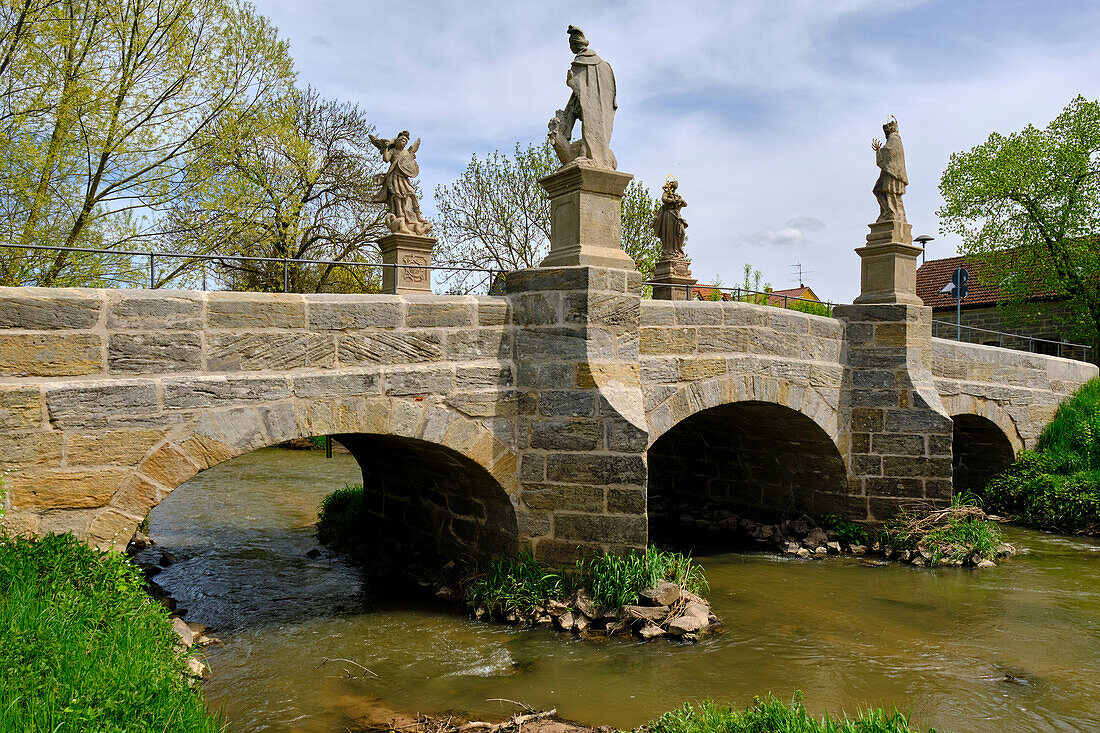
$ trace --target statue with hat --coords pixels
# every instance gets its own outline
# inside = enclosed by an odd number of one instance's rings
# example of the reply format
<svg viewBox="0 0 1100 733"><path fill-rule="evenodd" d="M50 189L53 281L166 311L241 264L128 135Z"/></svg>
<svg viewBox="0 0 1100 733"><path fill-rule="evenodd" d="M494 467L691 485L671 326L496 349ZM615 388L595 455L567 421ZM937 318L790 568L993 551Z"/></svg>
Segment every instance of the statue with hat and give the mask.
<svg viewBox="0 0 1100 733"><path fill-rule="evenodd" d="M885 222L890 221L905 222L905 214L902 199L908 182L905 164L904 150L898 130L898 122L891 114L882 128L887 140L883 143L876 139L872 141L872 148L876 154L876 162L881 171L873 190L880 207L880 214L876 222Z"/></svg>
<svg viewBox="0 0 1100 733"><path fill-rule="evenodd" d="M389 169L380 179L381 188L374 198L375 203L385 204L388 210L385 222L393 233L426 236L431 232L432 224L422 218L412 179L420 173L415 156L421 142L419 138L410 146L406 147L410 137L409 131L401 131L394 140L381 139L369 134L370 141L381 151L383 160L389 164Z"/></svg>
<svg viewBox="0 0 1100 733"><path fill-rule="evenodd" d="M611 66L588 47L588 41L580 28L570 25L568 29L570 47L575 56L565 81L572 92L564 110L558 110L549 123L549 139L563 166L575 162L583 162L596 167L614 170L617 166L617 161L609 146L615 112L617 108L615 79ZM582 123L580 140L571 140L573 129L578 119Z"/></svg>

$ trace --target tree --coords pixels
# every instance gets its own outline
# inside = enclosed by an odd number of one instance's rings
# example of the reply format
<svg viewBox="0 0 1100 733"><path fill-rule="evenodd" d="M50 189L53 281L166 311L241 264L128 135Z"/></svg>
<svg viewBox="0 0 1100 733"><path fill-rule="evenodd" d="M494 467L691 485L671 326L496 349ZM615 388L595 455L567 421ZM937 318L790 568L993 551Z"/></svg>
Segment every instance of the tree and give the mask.
<svg viewBox="0 0 1100 733"><path fill-rule="evenodd" d="M288 94L259 114L227 117L207 132L198 159L191 165L187 194L176 201L164 223L163 234L176 250L190 253L371 263L379 262L376 240L387 233L383 208L372 200L379 187L375 177L384 171L380 155L368 138L374 130L357 105L325 100L312 88ZM291 265L286 266L287 288L291 292L377 291L381 273L375 268L341 265ZM235 290L282 291L284 264L238 261L226 258L213 261L219 282ZM193 259L163 274L165 281L196 270L200 266Z"/></svg>
<svg viewBox="0 0 1100 733"><path fill-rule="evenodd" d="M0 30L0 80L6 93L0 127L0 225L4 242L30 244L123 246L153 233L158 215L187 190L188 170L207 131L226 115L246 116L268 98L287 89L293 76L286 44L278 40L274 27L242 0L7 0ZM33 255L8 251L0 256L0 284L76 284L85 275L74 266L74 257L66 252Z"/></svg>
<svg viewBox="0 0 1100 733"><path fill-rule="evenodd" d="M1078 96L1043 130L1030 125L1022 131L1005 136L994 132L986 142L970 150L953 154L939 184L945 204L939 211L943 230L956 233L963 239L962 252L980 261L974 275L1001 292L1000 309L1010 323L1026 321L1035 311L1026 301L1028 296L1043 290L1066 298L1068 302L1060 324L1063 337L1085 340L1100 345L1100 249L1096 245L1100 221L1100 104Z"/></svg>
<svg viewBox="0 0 1100 733"><path fill-rule="evenodd" d="M453 184L436 187L436 233L440 241L432 255L435 264L501 272L538 266L547 253L550 235L550 202L537 180L554 171L558 161L548 142L522 148L517 142L513 157L496 152L481 160L474 154L466 169ZM624 193L622 204L622 247L635 261L646 280L651 279L656 260L660 253L660 244L652 230L652 222L659 204L642 184L634 180ZM454 292L467 292L488 286L492 280L486 272L457 272L444 278Z"/></svg>

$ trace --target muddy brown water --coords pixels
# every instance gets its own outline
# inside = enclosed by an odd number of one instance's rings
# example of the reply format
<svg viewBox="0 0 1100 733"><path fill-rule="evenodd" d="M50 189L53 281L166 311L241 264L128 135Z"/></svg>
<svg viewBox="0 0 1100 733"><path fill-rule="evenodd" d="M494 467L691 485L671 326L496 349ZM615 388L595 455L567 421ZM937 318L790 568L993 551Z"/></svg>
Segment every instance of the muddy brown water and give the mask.
<svg viewBox="0 0 1100 733"><path fill-rule="evenodd" d="M584 723L630 728L686 702L710 699L740 706L769 691L784 699L800 689L813 712L855 711L866 705L909 710L915 723L959 732L1100 730L1100 542L1011 529L1006 534L1022 553L994 570L920 569L842 558L803 562L765 553L714 554L700 557L711 584L710 599L725 628L694 646L625 640L584 640L551 632L480 624L449 613L372 595L355 568L338 555L309 553L318 547L311 525L324 495L362 476L349 455L269 449L251 453L202 473L171 494L150 516L151 535L178 560L156 578L188 610L186 618L208 624L225 644L204 650L214 677L203 686L210 705L223 710L233 731L290 731L334 733L379 707L410 713L440 713L452 708L479 715L509 715L514 708L489 698L515 699Z"/></svg>

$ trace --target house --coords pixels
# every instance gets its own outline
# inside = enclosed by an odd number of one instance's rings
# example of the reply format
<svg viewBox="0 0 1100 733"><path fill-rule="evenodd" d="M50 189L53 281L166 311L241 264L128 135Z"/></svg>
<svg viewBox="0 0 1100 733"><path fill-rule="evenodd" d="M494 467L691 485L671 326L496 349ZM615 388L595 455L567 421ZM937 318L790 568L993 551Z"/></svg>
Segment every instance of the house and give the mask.
<svg viewBox="0 0 1100 733"><path fill-rule="evenodd" d="M1034 315L1024 324L1006 324L997 308L1000 297L999 289L986 283L986 279L980 277L983 264L964 255L925 261L916 272L916 294L933 312L933 336L955 339L958 332L957 322L962 324L960 340L1082 359L1082 349L1064 346L1058 330L1059 314L1066 308L1064 298L1054 291L1038 286L1028 300ZM960 266L968 270L967 295L961 302L961 321L955 294L943 290L951 282L953 274Z"/></svg>
<svg viewBox="0 0 1100 733"><path fill-rule="evenodd" d="M801 285L795 288L768 291L767 304L779 307L785 307L795 299L821 302L809 286ZM721 291L713 287L702 285L704 286L693 286L691 299L699 301L704 300L715 300L728 301L733 300L736 293ZM743 297L743 299L751 298L751 293ZM726 290L737 290L732 287ZM761 295L757 297L763 298L765 296Z"/></svg>

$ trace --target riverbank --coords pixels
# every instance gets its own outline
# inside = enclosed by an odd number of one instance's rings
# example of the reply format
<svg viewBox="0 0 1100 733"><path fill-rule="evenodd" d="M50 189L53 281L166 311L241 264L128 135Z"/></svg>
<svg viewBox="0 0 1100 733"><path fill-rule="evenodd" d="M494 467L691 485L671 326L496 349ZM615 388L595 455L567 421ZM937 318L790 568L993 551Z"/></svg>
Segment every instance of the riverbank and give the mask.
<svg viewBox="0 0 1100 733"><path fill-rule="evenodd" d="M151 730L182 733L215 733L225 730L221 717L208 713L200 692L192 687L194 658L189 647L180 644L167 608L146 593L143 572L124 555L93 550L69 535L51 535L38 539L15 539L0 536L0 721L0 731L106 731Z"/></svg>
<svg viewBox="0 0 1100 733"><path fill-rule="evenodd" d="M853 717L831 715L813 716L806 710L800 693L796 693L794 700L786 703L770 695L754 698L753 703L743 710L706 701L697 705L686 704L634 729L631 733L920 733L922 729L913 727L907 716L897 711L890 712L880 709L862 710ZM467 733L474 731L493 733L624 733L610 726L592 727L561 719L554 710L539 711L511 701L500 701L523 709L508 717L495 720L472 720L467 716L452 714L440 716L408 716L380 709L353 722L347 730L354 733Z"/></svg>

